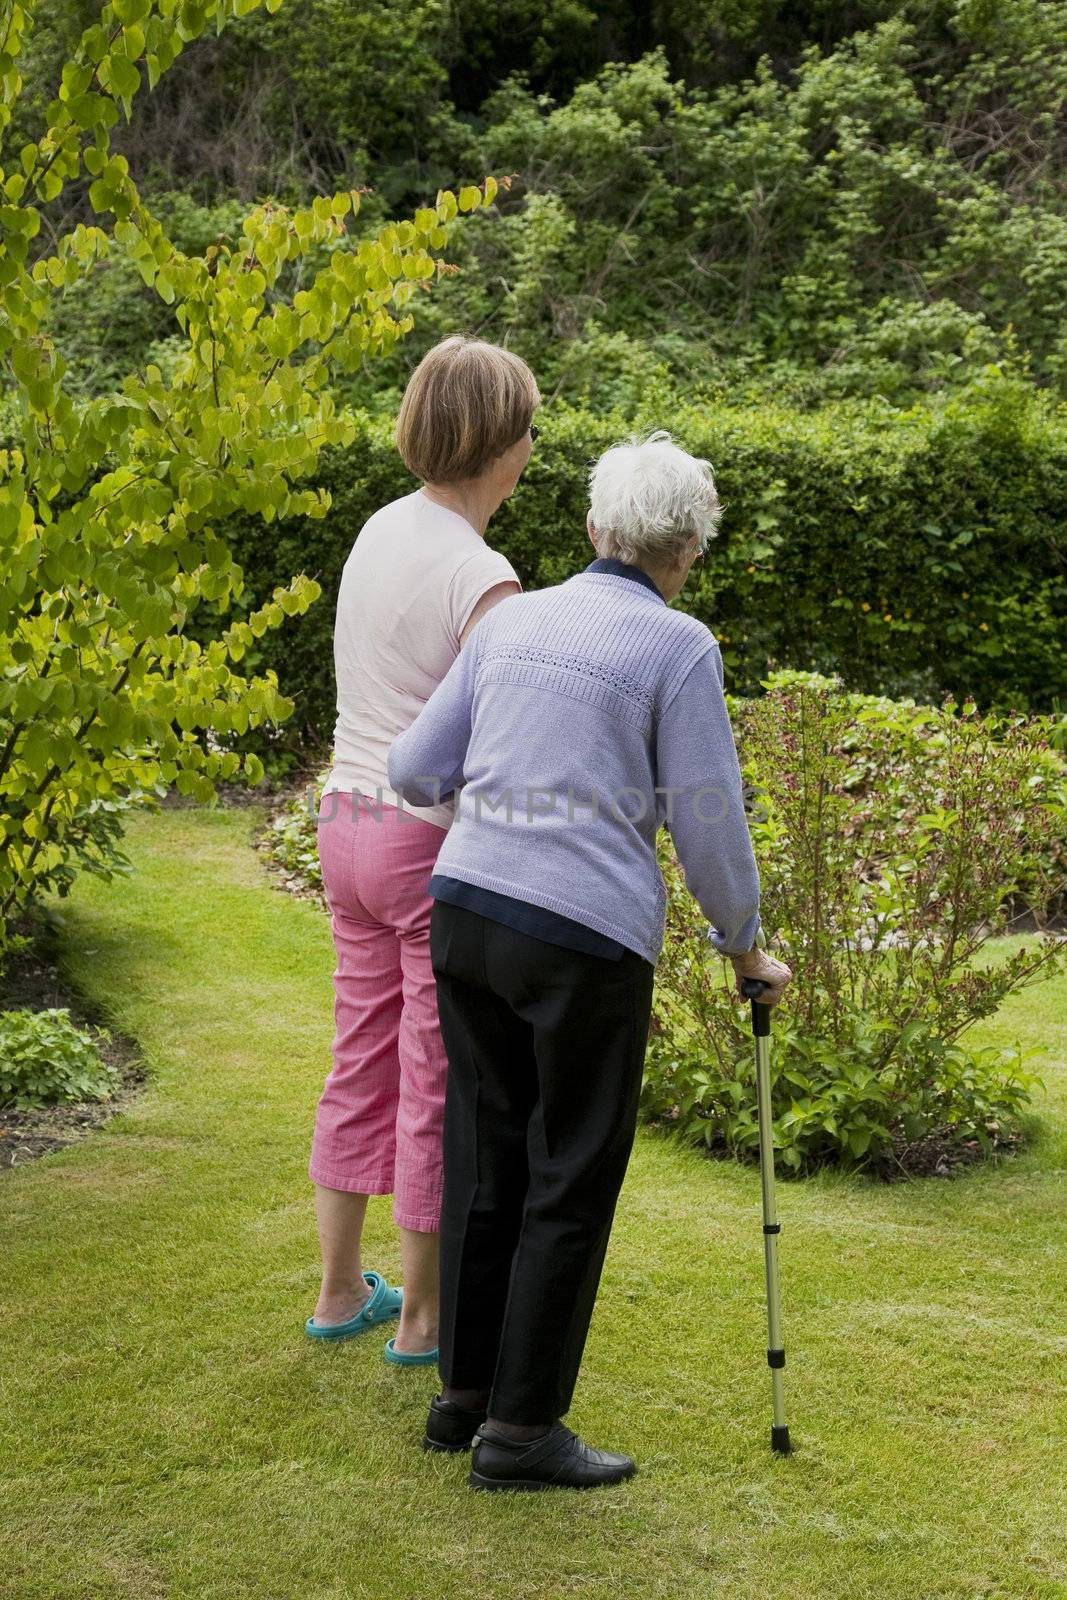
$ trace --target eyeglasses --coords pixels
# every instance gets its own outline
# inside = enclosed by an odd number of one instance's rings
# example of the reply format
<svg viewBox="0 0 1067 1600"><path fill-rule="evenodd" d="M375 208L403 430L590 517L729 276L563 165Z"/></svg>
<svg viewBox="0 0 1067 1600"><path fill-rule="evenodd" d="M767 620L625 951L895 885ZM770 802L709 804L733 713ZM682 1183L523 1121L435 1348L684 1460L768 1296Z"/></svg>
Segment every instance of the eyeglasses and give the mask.
<svg viewBox="0 0 1067 1600"><path fill-rule="evenodd" d="M529 430L531 441L536 441L539 436L539 427L532 425Z"/></svg>

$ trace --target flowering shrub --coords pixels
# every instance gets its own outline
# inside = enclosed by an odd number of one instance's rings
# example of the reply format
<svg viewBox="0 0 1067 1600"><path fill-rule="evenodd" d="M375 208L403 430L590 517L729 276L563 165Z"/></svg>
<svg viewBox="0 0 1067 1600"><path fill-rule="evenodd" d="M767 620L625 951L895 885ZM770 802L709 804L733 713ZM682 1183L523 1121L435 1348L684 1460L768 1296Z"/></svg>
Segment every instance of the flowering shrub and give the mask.
<svg viewBox="0 0 1067 1600"><path fill-rule="evenodd" d="M762 915L771 950L790 963L795 981L775 1014L773 1111L781 1163L796 1172L829 1159L876 1166L902 1148L945 1133L989 1149L1012 1136L1033 1083L1020 1051L979 1050L960 1042L971 1023L994 1012L1007 994L1063 966L1067 951L1052 934L990 966L974 959L990 937L1008 930L1008 897L1018 889L1037 909L1048 905L1063 882L1056 865L1065 811L1053 792L1059 758L1048 750L1042 719L980 718L972 704L927 707L844 694L836 680L779 673L761 700L734 703L745 776L760 793L750 825L761 873ZM737 1000L730 969L709 954L704 925L665 838L660 857L668 887L668 920L641 1104L648 1119L665 1119L710 1147L746 1154L758 1146L748 1014Z"/></svg>
<svg viewBox="0 0 1067 1600"><path fill-rule="evenodd" d="M797 1173L827 1160L878 1168L935 1139L991 1149L1011 1142L1035 1078L1025 1070L1023 1052L976 1048L961 1040L971 1023L994 1012L1008 993L1047 974L1065 959L1054 937L1018 949L998 965L984 966L978 953L991 937L1009 930L1013 904L1021 898L1040 921L1064 888L1067 829L1067 761L1046 743L1046 719L979 717L971 704L938 707L846 693L835 678L780 671L759 700L730 700L747 780L759 793L750 824L761 874L763 919L772 949L792 965L795 981L775 1013L774 1112L779 1161ZM731 969L709 950L704 919L689 893L668 836L662 832L658 852L667 888L667 914L642 1096L643 1115L717 1151L753 1155L758 1147L749 1016L737 1000ZM265 831L260 846L299 885L322 892L313 805L326 774L299 791Z"/></svg>
<svg viewBox="0 0 1067 1600"><path fill-rule="evenodd" d="M928 765L933 752L943 750L954 719L936 706L844 691L839 678L781 669L764 681L773 690L821 689L833 694L850 716L841 736L842 750L849 759L843 782L855 807L868 805L877 789L888 812L886 822L891 828L906 824L915 790L908 777L911 764ZM1000 885L1004 921L1010 921L1009 912L1021 903L1041 920L1062 907L1067 884L1067 719L1061 717L996 715L975 719L973 702L965 703L977 741L997 741L1014 727L1025 727L1029 754L1023 779L1040 803L1012 873L1005 872ZM727 697L735 727L743 729L753 701L743 698Z"/></svg>

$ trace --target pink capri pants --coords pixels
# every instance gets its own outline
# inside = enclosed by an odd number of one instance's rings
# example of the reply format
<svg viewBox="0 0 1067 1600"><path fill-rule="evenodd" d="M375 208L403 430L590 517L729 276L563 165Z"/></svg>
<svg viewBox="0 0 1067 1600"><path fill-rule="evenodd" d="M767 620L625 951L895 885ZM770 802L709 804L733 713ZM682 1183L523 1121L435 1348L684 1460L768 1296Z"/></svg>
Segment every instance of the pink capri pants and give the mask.
<svg viewBox="0 0 1067 1600"><path fill-rule="evenodd" d="M439 1028L436 991L429 950L429 921L433 902L426 889L446 831L403 809L360 794L337 791L323 796L318 816L318 846L336 951L334 1060L318 1104L308 1175L317 1185L350 1192L395 1195L393 1213L397 1224L412 1231L438 1232L443 1181L442 1135L447 1059Z"/></svg>

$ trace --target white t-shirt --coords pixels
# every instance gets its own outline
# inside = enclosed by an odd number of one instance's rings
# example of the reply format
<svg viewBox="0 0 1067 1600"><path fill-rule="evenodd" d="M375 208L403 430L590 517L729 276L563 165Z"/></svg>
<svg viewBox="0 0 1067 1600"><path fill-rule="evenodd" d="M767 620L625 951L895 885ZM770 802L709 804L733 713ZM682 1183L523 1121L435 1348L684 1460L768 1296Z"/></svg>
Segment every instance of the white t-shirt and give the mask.
<svg viewBox="0 0 1067 1600"><path fill-rule="evenodd" d="M491 548L464 517L430 499L420 489L381 508L363 525L345 564L339 588L334 643L338 714L334 734L334 764L324 790L358 790L376 802L378 791L386 804L400 804L400 798L388 787L387 756L394 739L411 725L459 653L461 632L480 598L498 583L519 580L507 558ZM455 798L434 807L419 808L415 814L447 831L454 816Z"/></svg>

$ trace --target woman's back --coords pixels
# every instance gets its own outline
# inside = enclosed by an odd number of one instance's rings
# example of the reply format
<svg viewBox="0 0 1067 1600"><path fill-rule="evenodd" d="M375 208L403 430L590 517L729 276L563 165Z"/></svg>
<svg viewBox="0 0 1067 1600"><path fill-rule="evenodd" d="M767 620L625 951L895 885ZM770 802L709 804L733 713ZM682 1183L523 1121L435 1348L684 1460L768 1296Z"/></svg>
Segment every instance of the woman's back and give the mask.
<svg viewBox="0 0 1067 1600"><path fill-rule="evenodd" d="M338 598L334 645L338 713L334 733L334 765L325 789L358 790L375 800L377 790L387 804L398 801L388 781L387 758L390 745L415 719L459 653L461 634L482 595L499 583L518 580L507 558L491 548L465 518L416 491L383 507L369 518L357 537L343 570ZM454 814L453 801L421 811L420 817L447 830Z"/></svg>
<svg viewBox="0 0 1067 1600"><path fill-rule="evenodd" d="M723 694L721 655L713 633L698 620L666 605L656 586L634 567L600 558L562 584L502 602L477 627L427 710L390 752L394 777L413 806L463 785L459 813L437 858L436 873L552 911L636 951L654 966L664 937L665 888L656 857L657 827L667 821L691 891L716 925L715 946L725 953L750 950L758 930L758 878L747 826L739 764Z"/></svg>

